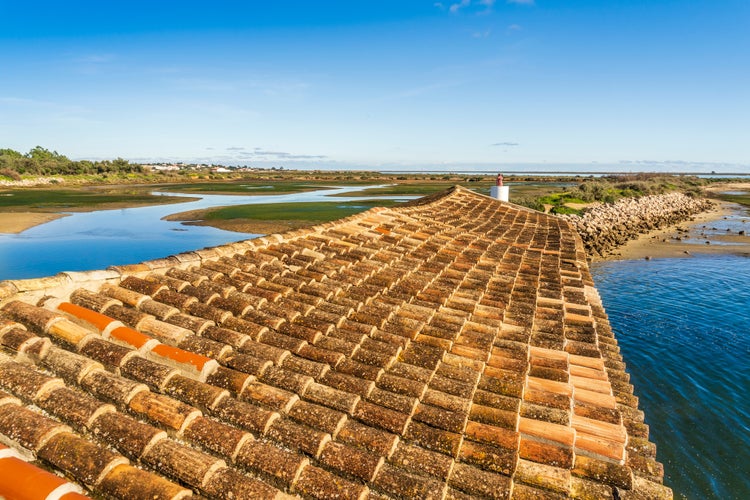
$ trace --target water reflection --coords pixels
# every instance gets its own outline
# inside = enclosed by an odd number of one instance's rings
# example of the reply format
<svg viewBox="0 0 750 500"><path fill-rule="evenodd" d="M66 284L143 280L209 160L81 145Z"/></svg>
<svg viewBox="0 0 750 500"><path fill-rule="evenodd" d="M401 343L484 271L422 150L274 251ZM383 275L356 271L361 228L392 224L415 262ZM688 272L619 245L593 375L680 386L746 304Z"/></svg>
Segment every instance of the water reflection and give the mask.
<svg viewBox="0 0 750 500"><path fill-rule="evenodd" d="M307 192L282 195L198 195L179 193L153 193L157 195L181 196L200 199L176 204L76 213L29 229L17 235L0 235L0 279L17 279L50 276L63 271L102 269L112 265L130 264L183 252L251 238L259 235L226 231L206 226L187 226L178 222L162 220L164 216L185 211L232 205L329 201L328 196L361 190L363 186L345 186ZM332 200L344 202L378 198L370 196L338 196ZM411 197L398 196L383 199L407 199Z"/></svg>

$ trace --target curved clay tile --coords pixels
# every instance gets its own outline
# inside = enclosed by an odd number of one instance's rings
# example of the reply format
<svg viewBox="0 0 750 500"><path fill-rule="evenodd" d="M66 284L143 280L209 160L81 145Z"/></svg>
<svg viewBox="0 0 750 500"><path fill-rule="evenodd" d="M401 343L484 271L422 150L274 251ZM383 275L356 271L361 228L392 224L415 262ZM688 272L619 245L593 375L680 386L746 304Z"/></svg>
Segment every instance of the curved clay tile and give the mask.
<svg viewBox="0 0 750 500"><path fill-rule="evenodd" d="M17 456L0 447L0 472L18 466L18 477L43 477L38 481L8 483L0 473L0 495L43 498L69 483L19 460L18 454L67 477L96 496L120 498L279 498L289 495L311 498L486 498L671 498L625 367L589 271L582 241L566 220L501 202L458 187L397 207L375 209L318 226L102 271L0 283L0 344L7 355L0 356L0 440L18 447Z"/></svg>

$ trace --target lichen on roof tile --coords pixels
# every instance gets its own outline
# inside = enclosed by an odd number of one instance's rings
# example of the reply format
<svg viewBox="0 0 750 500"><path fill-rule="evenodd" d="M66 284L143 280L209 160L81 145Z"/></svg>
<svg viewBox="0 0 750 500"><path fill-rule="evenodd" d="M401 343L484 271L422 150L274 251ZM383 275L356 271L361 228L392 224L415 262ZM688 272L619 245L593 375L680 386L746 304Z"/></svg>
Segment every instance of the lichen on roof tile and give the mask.
<svg viewBox="0 0 750 500"><path fill-rule="evenodd" d="M587 266L581 240L566 221L456 187L400 206L375 209L317 226L101 271L62 274L52 278L0 282L0 440L52 471L71 479L70 487L95 496L120 498L259 497L429 498L646 497L671 498L625 367Z"/></svg>

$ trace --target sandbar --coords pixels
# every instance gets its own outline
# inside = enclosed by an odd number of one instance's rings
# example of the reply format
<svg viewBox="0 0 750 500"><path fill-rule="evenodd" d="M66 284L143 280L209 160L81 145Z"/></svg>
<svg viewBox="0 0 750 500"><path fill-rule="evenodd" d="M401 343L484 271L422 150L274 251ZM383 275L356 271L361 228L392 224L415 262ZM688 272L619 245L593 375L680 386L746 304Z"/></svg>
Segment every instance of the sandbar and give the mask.
<svg viewBox="0 0 750 500"><path fill-rule="evenodd" d="M28 229L57 219L65 216L68 214L54 213L26 212L0 212L0 233L9 234L18 234Z"/></svg>

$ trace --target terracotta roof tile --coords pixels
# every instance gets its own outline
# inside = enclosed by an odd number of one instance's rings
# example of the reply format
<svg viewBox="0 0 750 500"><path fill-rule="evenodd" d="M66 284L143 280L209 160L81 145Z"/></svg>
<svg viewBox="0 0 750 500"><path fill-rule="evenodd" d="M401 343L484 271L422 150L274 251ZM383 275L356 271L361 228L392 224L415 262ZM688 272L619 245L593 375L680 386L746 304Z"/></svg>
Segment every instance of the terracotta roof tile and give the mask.
<svg viewBox="0 0 750 500"><path fill-rule="evenodd" d="M499 202L458 188L399 208L378 209L319 226L91 274L69 273L55 278L1 284L0 344L22 364L0 358L0 402L0 435L30 451L45 450L40 460L101 496L175 498L189 496L274 498L289 494L323 498L472 497L554 498L572 496L607 497L615 487L647 497L670 497L660 482L663 474L610 327L593 285L578 236L555 218ZM154 472L136 469L118 452ZM68 449L83 450L77 456L62 455Z"/></svg>
<svg viewBox="0 0 750 500"><path fill-rule="evenodd" d="M2 382L2 386L14 394L24 399L34 401L42 397L59 388L64 387L64 383L61 379L57 379L36 371L29 367L12 361L3 363L0 358L0 379Z"/></svg>
<svg viewBox="0 0 750 500"><path fill-rule="evenodd" d="M313 382L307 388L303 397L310 401L327 406L333 409L341 411L351 415L356 407L360 399L359 395L339 390L329 386Z"/></svg>
<svg viewBox="0 0 750 500"><path fill-rule="evenodd" d="M302 451L317 458L321 453L323 448L331 439L330 434L319 431L304 425L299 424L287 419L278 419L271 424L266 433L267 437L289 448Z"/></svg>
<svg viewBox="0 0 750 500"><path fill-rule="evenodd" d="M507 476L483 470L474 466L458 462L455 465L448 480L449 485L472 495L493 498L509 498L511 479Z"/></svg>
<svg viewBox="0 0 750 500"><path fill-rule="evenodd" d="M312 428L317 429L335 436L346 422L347 418L345 413L327 408L327 407L304 401L297 401L294 405L288 412L288 416L293 419Z"/></svg>
<svg viewBox="0 0 750 500"><path fill-rule="evenodd" d="M37 457L52 464L85 485L92 486L99 484L117 465L126 465L129 461L123 457L96 445L74 434L65 432L57 434L48 440L37 452Z"/></svg>
<svg viewBox="0 0 750 500"><path fill-rule="evenodd" d="M383 456L389 456L393 451L399 440L398 436L389 432L362 424L352 419L348 419L338 434L337 440L363 448Z"/></svg>
<svg viewBox="0 0 750 500"><path fill-rule="evenodd" d="M0 432L24 448L31 451L36 452L41 448L55 435L62 432L69 432L69 427L16 404L5 404L0 407Z"/></svg>
<svg viewBox="0 0 750 500"><path fill-rule="evenodd" d="M138 393L150 391L147 386L116 375L102 369L94 369L89 372L80 381L81 386L103 400L112 402L119 405L127 405Z"/></svg>
<svg viewBox="0 0 750 500"><path fill-rule="evenodd" d="M403 469L385 463L378 473L372 484L375 489L381 490L385 493L401 498L442 499L446 488L445 484L435 479L430 478L411 473Z"/></svg>
<svg viewBox="0 0 750 500"><path fill-rule="evenodd" d="M308 464L302 472L295 486L296 490L309 497L321 499L336 498L357 500L365 498L369 492L368 488L360 483L349 481L339 476L333 474L323 469Z"/></svg>
<svg viewBox="0 0 750 500"><path fill-rule="evenodd" d="M141 458L143 462L153 466L158 466L159 470L165 474L175 478L195 488L201 489L208 481L212 475L225 466L224 461L197 451L168 439L162 439L147 450Z"/></svg>
<svg viewBox="0 0 750 500"><path fill-rule="evenodd" d="M217 471L209 477L203 489L210 497L225 498L249 498L263 500L279 499L286 496L277 489L259 480L240 473L233 469L225 468Z"/></svg>
<svg viewBox="0 0 750 500"><path fill-rule="evenodd" d="M88 427L103 441L117 447L121 452L133 459L138 459L157 442L167 437L166 433L152 426L140 422L127 415L117 412L108 412L99 416Z"/></svg>
<svg viewBox="0 0 750 500"><path fill-rule="evenodd" d="M288 451L272 444L255 440L257 441L247 441L241 448L236 457L236 462L251 471L265 478L280 488L293 488L303 470L309 463L309 459L300 454Z"/></svg>
<svg viewBox="0 0 750 500"><path fill-rule="evenodd" d="M213 414L217 417L239 428L258 434L263 434L268 428L279 416L278 412L271 411L249 403L237 400L233 398L223 398L217 405Z"/></svg>
<svg viewBox="0 0 750 500"><path fill-rule="evenodd" d="M17 457L9 456L0 459L0 467L3 471L4 476L13 480L0 482L0 497L7 498L13 498L21 500L43 500L51 497L56 498L89 498L76 493L82 491L79 486L72 484L57 476L41 469Z"/></svg>
<svg viewBox="0 0 750 500"><path fill-rule="evenodd" d="M110 404L104 403L89 395L72 389L67 387L61 387L39 397L34 400L37 405L49 413L55 415L60 419L69 424L77 428L86 427L90 427L95 420L101 415L115 411L115 407Z"/></svg>

